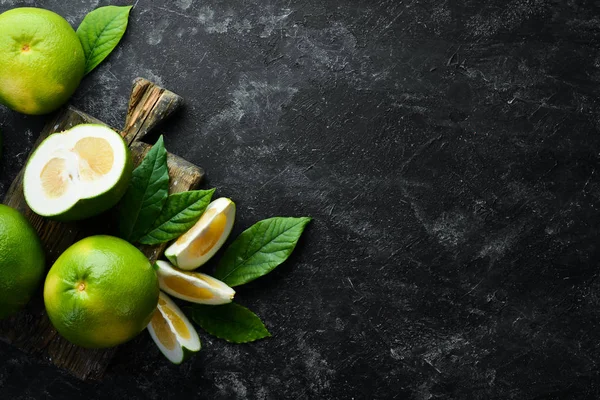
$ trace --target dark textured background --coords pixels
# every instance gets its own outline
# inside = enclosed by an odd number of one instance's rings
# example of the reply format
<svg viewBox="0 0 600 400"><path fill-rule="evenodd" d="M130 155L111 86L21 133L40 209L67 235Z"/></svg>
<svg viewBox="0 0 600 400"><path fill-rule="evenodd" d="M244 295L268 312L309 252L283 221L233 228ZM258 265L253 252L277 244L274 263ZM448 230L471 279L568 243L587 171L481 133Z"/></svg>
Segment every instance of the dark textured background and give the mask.
<svg viewBox="0 0 600 400"><path fill-rule="evenodd" d="M160 129L170 150L207 169L206 187L218 187L218 194L233 197L239 208L235 234L260 219L274 215L308 215L315 218L291 260L269 276L239 290L239 301L260 314L275 337L255 344L236 346L202 335L204 350L182 366L169 365L145 333L122 349L103 383L83 383L4 344L0 345L0 397L8 399L126 398L299 399L311 398L484 399L594 399L600 397L599 348L600 299L598 230L600 190L599 90L600 74L600 1L586 0L352 0L165 0L136 2L127 34L115 53L83 82L71 104L119 128L123 124L131 80L143 75L185 97L186 107ZM1 163L3 193L20 168L46 118L22 116L0 108L6 147ZM76 27L87 12L109 1L0 1L0 10L32 4L58 11Z"/></svg>

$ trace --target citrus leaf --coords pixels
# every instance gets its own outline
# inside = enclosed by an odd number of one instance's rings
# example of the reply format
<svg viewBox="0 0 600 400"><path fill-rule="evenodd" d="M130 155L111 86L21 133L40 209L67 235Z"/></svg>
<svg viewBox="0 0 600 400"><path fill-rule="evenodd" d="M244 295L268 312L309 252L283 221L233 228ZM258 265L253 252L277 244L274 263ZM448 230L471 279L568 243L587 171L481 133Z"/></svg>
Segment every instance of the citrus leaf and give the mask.
<svg viewBox="0 0 600 400"><path fill-rule="evenodd" d="M304 217L297 218L291 217L274 217L259 222L243 232L226 250L219 263L215 272L215 277L232 287L247 283L268 273L286 260L292 252L306 225L310 222L312 218Z"/></svg>
<svg viewBox="0 0 600 400"><path fill-rule="evenodd" d="M203 329L208 333L212 335L232 343L248 343L260 339L272 336L269 332L258 316L248 309L236 303L230 303L218 306L204 305L195 305L189 308L192 314L192 319Z"/></svg>
<svg viewBox="0 0 600 400"><path fill-rule="evenodd" d="M160 215L146 234L139 239L139 243L143 244L152 245L166 242L174 239L180 236L189 230L199 219L210 202L215 189L209 190L199 190L177 193L169 195Z"/></svg>
<svg viewBox="0 0 600 400"><path fill-rule="evenodd" d="M140 164L133 172L129 188L121 201L119 209L120 216L119 227L121 237L131 242L135 242L148 231L154 222L159 216L168 197L169 179L167 164L167 155L162 136L160 136L157 142L146 155Z"/></svg>
<svg viewBox="0 0 600 400"><path fill-rule="evenodd" d="M76 32L82 45L86 59L85 74L88 74L108 56L118 44L124 34L127 27L129 14L132 6L107 6L98 8L86 15Z"/></svg>

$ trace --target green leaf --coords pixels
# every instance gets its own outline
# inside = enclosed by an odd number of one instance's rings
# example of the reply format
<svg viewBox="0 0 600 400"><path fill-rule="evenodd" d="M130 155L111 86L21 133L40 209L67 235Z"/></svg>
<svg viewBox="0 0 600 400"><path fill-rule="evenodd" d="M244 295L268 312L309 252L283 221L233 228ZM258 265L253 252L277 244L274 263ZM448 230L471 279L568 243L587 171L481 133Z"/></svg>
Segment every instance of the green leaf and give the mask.
<svg viewBox="0 0 600 400"><path fill-rule="evenodd" d="M88 74L108 56L118 44L125 32L127 27L129 14L132 6L126 6L122 7L114 6L99 7L86 15L76 32L82 45L86 59L85 74Z"/></svg>
<svg viewBox="0 0 600 400"><path fill-rule="evenodd" d="M217 337L233 343L248 343L260 339L272 336L271 335L258 316L248 309L236 303L230 303L218 306L206 305L195 305L189 308L192 310L192 319L203 329L208 333Z"/></svg>
<svg viewBox="0 0 600 400"><path fill-rule="evenodd" d="M148 231L159 216L168 197L169 179L167 164L167 154L162 135L150 150L140 164L133 172L129 188L121 201L119 209L120 213L119 226L121 237L131 242L135 242Z"/></svg>
<svg viewBox="0 0 600 400"><path fill-rule="evenodd" d="M152 245L166 242L174 239L180 236L189 230L199 219L210 202L215 189L209 190L199 190L170 194L158 218L147 233L139 239L139 243L143 244Z"/></svg>
<svg viewBox="0 0 600 400"><path fill-rule="evenodd" d="M268 273L286 260L292 252L305 227L312 219L307 217L296 218L290 217L273 217L259 222L243 232L226 250L221 259L215 272L215 277L232 287L247 283Z"/></svg>

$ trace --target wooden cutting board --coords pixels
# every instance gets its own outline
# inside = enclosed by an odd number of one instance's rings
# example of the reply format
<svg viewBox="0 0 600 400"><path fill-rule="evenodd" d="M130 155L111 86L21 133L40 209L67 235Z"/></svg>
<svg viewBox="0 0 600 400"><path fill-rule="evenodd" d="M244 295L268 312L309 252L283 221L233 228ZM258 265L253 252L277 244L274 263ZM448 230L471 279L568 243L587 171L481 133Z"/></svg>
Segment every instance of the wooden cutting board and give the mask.
<svg viewBox="0 0 600 400"><path fill-rule="evenodd" d="M73 345L61 337L52 326L45 312L41 287L35 297L25 309L14 316L0 322L0 339L23 350L69 371L81 379L101 379L117 349L90 350ZM42 218L31 211L24 200L22 184L23 169L12 183L4 199L4 203L22 212L30 221L37 231L42 241L46 252L48 269L65 249L78 240L89 235L114 232L114 213L109 212L89 220L67 223L57 222ZM148 132L181 105L182 101L181 97L154 84L143 78L137 78L134 82L129 104L125 126L121 134L130 147L135 164L139 164L151 146L140 141ZM168 154L171 193L189 190L197 187L205 174L202 169L175 155ZM104 123L94 118L69 106L46 125L33 147L32 151L50 134L63 131L81 123ZM160 256L167 244L153 246L139 246L152 263Z"/></svg>

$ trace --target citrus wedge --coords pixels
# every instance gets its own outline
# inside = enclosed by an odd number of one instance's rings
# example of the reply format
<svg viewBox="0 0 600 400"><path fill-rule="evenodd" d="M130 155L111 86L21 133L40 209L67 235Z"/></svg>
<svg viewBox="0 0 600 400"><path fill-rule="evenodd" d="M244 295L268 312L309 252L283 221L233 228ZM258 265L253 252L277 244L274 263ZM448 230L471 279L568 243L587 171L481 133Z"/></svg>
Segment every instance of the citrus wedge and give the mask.
<svg viewBox="0 0 600 400"><path fill-rule="evenodd" d="M165 256L176 266L181 269L190 270L197 268L207 262L220 248L224 243L231 232L235 217L235 203L227 198L219 198L210 203L201 217L195 225L171 245L165 252Z"/></svg>
<svg viewBox="0 0 600 400"><path fill-rule="evenodd" d="M106 126L93 124L81 124L64 132L52 134L41 143L29 159L25 170L23 183L25 199L30 208L39 215L63 221L82 219L96 215L115 205L125 193L132 173L133 165L129 149L119 134Z"/></svg>
<svg viewBox="0 0 600 400"><path fill-rule="evenodd" d="M200 350L201 346L200 340L196 331L188 319L177 305L164 293L160 291L157 309L147 327L152 338L159 348L162 353L174 364L180 364L187 356Z"/></svg>
<svg viewBox="0 0 600 400"><path fill-rule="evenodd" d="M161 290L177 298L191 302L202 304L217 305L230 303L235 295L235 291L223 282L203 273L182 271L173 267L171 264L165 261L157 261L155 265Z"/></svg>

